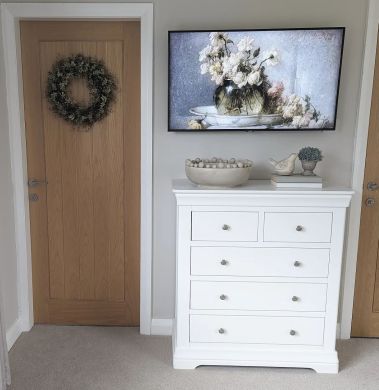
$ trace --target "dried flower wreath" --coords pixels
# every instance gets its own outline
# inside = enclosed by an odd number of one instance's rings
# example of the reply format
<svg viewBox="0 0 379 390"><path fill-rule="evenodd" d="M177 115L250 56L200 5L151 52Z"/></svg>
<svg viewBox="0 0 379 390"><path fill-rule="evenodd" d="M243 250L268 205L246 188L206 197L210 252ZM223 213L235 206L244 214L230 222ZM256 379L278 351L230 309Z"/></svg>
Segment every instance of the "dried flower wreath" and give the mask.
<svg viewBox="0 0 379 390"><path fill-rule="evenodd" d="M52 70L48 73L48 77L46 95L53 111L62 118L76 127L84 127L89 128L99 121L105 118L110 111L110 106L115 99L116 85L114 76L107 70L102 61L91 57L87 57L81 54L60 59L53 65ZM76 78L83 78L87 80L91 100L89 106L83 106L75 102L70 95L69 87L71 82Z"/></svg>

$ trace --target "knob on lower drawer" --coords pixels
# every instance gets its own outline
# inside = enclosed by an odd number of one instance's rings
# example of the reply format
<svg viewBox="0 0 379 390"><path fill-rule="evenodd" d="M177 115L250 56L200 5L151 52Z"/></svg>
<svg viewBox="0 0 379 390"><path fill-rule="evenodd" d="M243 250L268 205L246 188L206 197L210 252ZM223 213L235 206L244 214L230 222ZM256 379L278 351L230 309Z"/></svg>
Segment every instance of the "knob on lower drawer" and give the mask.
<svg viewBox="0 0 379 390"><path fill-rule="evenodd" d="M292 329L291 331L290 329L290 334L291 336L295 336L296 335L296 331Z"/></svg>
<svg viewBox="0 0 379 390"><path fill-rule="evenodd" d="M225 333L225 329L221 328L218 330L219 334L224 334Z"/></svg>
<svg viewBox="0 0 379 390"><path fill-rule="evenodd" d="M221 294L220 296L220 300L226 300L227 298L228 297L224 294Z"/></svg>

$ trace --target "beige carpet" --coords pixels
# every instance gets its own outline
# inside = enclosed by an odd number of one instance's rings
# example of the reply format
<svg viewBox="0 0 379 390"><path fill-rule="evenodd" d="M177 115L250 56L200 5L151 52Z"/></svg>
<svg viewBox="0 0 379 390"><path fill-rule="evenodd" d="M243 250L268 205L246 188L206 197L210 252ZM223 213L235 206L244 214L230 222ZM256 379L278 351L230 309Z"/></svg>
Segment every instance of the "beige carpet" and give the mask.
<svg viewBox="0 0 379 390"><path fill-rule="evenodd" d="M306 369L253 368L229 367L202 367L191 371L174 370L171 365L171 341L170 337L148 336L140 336L136 328L74 327L36 326L31 332L22 335L11 351L12 390L54 390L58 389L93 390L190 390L310 390L379 390L379 339L355 339L338 343L342 371L337 375L322 375Z"/></svg>

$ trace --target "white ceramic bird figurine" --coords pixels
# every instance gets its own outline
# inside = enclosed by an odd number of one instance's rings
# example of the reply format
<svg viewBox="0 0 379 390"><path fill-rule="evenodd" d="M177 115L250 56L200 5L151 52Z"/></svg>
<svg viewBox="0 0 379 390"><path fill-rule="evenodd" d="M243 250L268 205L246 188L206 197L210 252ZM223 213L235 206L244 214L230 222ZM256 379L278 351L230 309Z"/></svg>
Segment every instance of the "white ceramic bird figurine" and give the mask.
<svg viewBox="0 0 379 390"><path fill-rule="evenodd" d="M294 172L295 166L295 162L298 156L297 153L292 153L292 154L287 157L287 158L280 161L277 161L271 158L269 160L272 165L273 165L275 174L286 176L286 175L290 175Z"/></svg>

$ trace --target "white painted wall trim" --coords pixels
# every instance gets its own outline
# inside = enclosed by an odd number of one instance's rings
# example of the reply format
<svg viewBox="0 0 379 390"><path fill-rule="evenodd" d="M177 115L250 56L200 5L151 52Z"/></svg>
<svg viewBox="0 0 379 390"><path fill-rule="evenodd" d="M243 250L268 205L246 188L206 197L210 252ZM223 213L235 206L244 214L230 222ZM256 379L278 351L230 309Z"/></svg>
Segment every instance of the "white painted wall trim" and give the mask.
<svg viewBox="0 0 379 390"><path fill-rule="evenodd" d="M154 335L171 336L172 334L173 319L164 319L152 318L151 334Z"/></svg>
<svg viewBox="0 0 379 390"><path fill-rule="evenodd" d="M352 183L352 187L355 192L352 201L350 211L346 253L345 275L343 282L342 306L341 315L341 339L350 339L352 318L356 267L359 235L363 183L364 179L364 174L369 121L371 103L372 87L375 64L376 48L379 19L379 0L370 0L369 4L363 67L359 109L358 113L356 137L355 141L353 167Z"/></svg>
<svg viewBox="0 0 379 390"><path fill-rule="evenodd" d="M15 321L15 322L6 332L6 339L7 343L8 351L11 349L15 342L19 337L23 331L22 330L22 325L20 319L19 319Z"/></svg>
<svg viewBox="0 0 379 390"><path fill-rule="evenodd" d="M106 19L116 20L139 19L141 23L141 104L144 109L141 118L141 257L140 310L140 333L145 334L151 334L152 290L152 203L153 199L152 174L152 167L153 137L152 133L153 97L153 4L149 3L2 3L1 8L1 16L5 61L6 87L10 142L15 220L18 281L19 324L22 331L29 331L33 324L33 318L30 229L27 178L26 155L21 64L20 53L19 20L54 19Z"/></svg>

